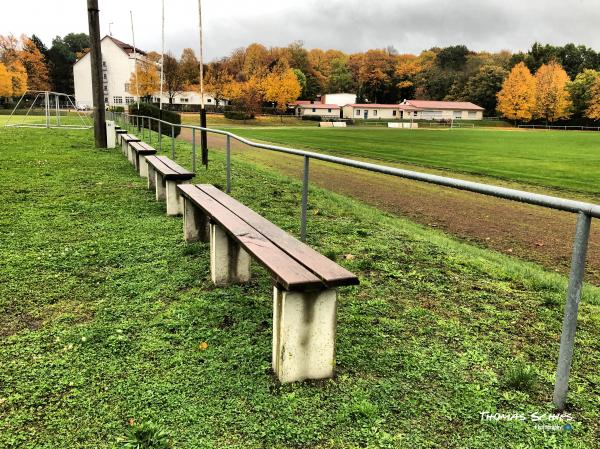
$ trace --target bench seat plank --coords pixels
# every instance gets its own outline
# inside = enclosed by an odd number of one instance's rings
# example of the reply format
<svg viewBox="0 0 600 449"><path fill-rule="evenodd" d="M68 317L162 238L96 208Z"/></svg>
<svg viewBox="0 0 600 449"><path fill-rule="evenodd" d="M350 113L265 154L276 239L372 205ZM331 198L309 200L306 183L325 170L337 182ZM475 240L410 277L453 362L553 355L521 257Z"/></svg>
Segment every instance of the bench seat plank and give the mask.
<svg viewBox="0 0 600 449"><path fill-rule="evenodd" d="M323 282L305 267L231 211L195 185L185 184L178 187L183 196L187 197L214 221L224 228L245 250L259 260L272 275L276 283L287 290L301 290L320 289L324 288Z"/></svg>
<svg viewBox="0 0 600 449"><path fill-rule="evenodd" d="M211 185L204 184L196 186L231 211L309 270L322 280L325 285L330 288L345 285L356 285L360 282L355 275L331 260L295 238L243 204Z"/></svg>
<svg viewBox="0 0 600 449"><path fill-rule="evenodd" d="M141 141L139 142L131 142L131 146L132 150L139 154L154 154L158 151L157 150Z"/></svg>
<svg viewBox="0 0 600 449"><path fill-rule="evenodd" d="M166 179L173 180L185 180L193 178L195 174L177 164L166 156L150 156L146 157L147 164L149 164Z"/></svg>
<svg viewBox="0 0 600 449"><path fill-rule="evenodd" d="M140 139L133 135L129 134L124 134L120 137L126 142L139 142L140 140Z"/></svg>

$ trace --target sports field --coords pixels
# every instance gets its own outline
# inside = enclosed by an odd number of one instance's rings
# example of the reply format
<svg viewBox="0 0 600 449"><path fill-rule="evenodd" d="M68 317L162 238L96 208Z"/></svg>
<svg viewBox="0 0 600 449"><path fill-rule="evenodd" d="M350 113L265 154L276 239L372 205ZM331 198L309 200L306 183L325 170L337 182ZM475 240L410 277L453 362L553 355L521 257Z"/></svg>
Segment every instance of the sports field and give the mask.
<svg viewBox="0 0 600 449"><path fill-rule="evenodd" d="M441 169L487 176L569 191L595 195L600 193L600 133L589 132L497 130L488 129L410 130L350 128L348 129L238 128L232 131L246 137L302 148L312 149L333 154L412 164Z"/></svg>

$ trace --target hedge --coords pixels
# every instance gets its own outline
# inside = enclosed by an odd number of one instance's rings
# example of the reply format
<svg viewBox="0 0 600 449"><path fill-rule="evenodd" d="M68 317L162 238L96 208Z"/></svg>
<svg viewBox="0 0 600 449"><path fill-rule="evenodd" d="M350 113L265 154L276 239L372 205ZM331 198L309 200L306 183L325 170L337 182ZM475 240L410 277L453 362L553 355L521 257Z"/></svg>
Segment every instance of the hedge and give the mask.
<svg viewBox="0 0 600 449"><path fill-rule="evenodd" d="M129 111L131 115L139 115L156 118L161 118L165 121L176 124L181 124L181 115L172 111L162 110L160 108L148 103L140 103L139 106L130 104ZM171 136L171 126L162 124L161 129L161 133L168 136ZM153 120L151 122L151 129L158 132L158 122ZM175 137L179 136L181 129L179 126L174 126L174 133ZM147 121L143 124L146 125Z"/></svg>

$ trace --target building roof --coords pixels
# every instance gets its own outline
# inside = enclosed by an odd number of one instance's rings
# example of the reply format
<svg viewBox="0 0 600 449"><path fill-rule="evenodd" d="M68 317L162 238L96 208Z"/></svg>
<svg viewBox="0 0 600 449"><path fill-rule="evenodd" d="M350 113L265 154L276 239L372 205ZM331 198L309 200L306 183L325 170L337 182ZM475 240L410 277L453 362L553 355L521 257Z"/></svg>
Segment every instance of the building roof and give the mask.
<svg viewBox="0 0 600 449"><path fill-rule="evenodd" d="M462 110L466 110L483 111L483 108L473 103L469 102L436 101L416 100L404 100L403 104L412 106L419 109L445 109Z"/></svg>
<svg viewBox="0 0 600 449"><path fill-rule="evenodd" d="M131 45L114 38L114 37L108 35L104 37L110 39L118 46L122 49L128 54L137 53L145 56L148 54L144 51Z"/></svg>
<svg viewBox="0 0 600 449"><path fill-rule="evenodd" d="M134 48L133 45L128 44L112 37L112 36L107 35L102 38L102 40L109 39L125 52L128 55L134 53ZM88 48L83 51L81 55L76 61L75 63L79 62L83 57L89 53L90 49ZM147 54L146 52L136 47L135 52L140 55L146 56Z"/></svg>
<svg viewBox="0 0 600 449"><path fill-rule="evenodd" d="M319 109L338 109L341 107L335 104L312 103L303 103L301 104L297 104L298 107L306 109L316 108Z"/></svg>
<svg viewBox="0 0 600 449"><path fill-rule="evenodd" d="M367 108L388 109L408 109L411 107L407 108L406 105L396 104L370 104L366 103L368 104L352 104L346 105L344 106L349 106L357 108Z"/></svg>

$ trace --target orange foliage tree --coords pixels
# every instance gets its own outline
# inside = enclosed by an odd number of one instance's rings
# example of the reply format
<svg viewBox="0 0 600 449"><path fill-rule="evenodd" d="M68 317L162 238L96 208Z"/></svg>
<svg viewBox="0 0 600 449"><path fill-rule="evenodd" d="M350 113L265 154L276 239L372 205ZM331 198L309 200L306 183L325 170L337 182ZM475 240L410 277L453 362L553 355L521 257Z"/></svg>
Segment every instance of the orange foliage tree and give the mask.
<svg viewBox="0 0 600 449"><path fill-rule="evenodd" d="M45 58L33 41L26 36L22 36L22 48L18 52L18 58L27 72L27 79L28 89L33 90L50 90L49 71L46 63Z"/></svg>
<svg viewBox="0 0 600 449"><path fill-rule="evenodd" d="M136 64L136 69L131 75L129 82L129 93L141 97L150 97L160 89L160 76L155 63L150 61L142 60L138 60Z"/></svg>
<svg viewBox="0 0 600 449"><path fill-rule="evenodd" d="M534 78L528 68L522 63L515 65L503 83L502 88L497 95L497 110L505 117L511 120L523 120L527 121L531 120L535 101L535 94L534 90L535 86Z"/></svg>
<svg viewBox="0 0 600 449"><path fill-rule="evenodd" d="M553 122L557 120L570 117L572 104L569 91L567 89L567 85L570 80L568 75L561 65L554 61L547 64L543 64L536 73L535 78L535 104L533 110L534 117L544 119L548 122Z"/></svg>

